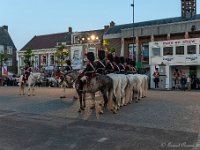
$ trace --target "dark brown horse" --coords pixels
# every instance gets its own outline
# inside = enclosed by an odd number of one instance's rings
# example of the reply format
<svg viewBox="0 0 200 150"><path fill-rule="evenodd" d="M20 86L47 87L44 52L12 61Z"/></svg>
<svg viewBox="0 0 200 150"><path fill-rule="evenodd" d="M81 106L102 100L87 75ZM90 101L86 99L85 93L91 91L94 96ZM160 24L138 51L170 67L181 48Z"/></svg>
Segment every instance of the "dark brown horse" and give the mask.
<svg viewBox="0 0 200 150"><path fill-rule="evenodd" d="M113 81L109 76L103 75L96 75L96 76L91 78L89 84L87 83L88 81L84 84L83 89L80 89L80 80L82 79L78 78L75 82L75 87L79 97L80 106L79 111L80 112L85 109L86 106L85 101L85 94L87 93L91 93L93 98L95 97L95 93L99 91L102 93L104 101L104 108L106 108L107 107L108 99L109 101L112 96L111 95L111 91L113 87Z"/></svg>

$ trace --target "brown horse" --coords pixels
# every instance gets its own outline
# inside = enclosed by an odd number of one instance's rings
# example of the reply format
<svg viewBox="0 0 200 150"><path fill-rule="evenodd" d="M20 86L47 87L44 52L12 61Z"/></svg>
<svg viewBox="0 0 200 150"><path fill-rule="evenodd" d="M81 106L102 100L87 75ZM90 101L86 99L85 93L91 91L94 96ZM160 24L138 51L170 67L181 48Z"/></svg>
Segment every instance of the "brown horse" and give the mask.
<svg viewBox="0 0 200 150"><path fill-rule="evenodd" d="M78 78L75 82L75 87L79 97L80 106L79 111L80 112L84 110L86 106L85 101L85 95L86 93L90 93L94 96L91 97L95 99L95 93L99 91L102 93L104 101L104 108L106 108L107 107L108 99L109 101L111 97L112 99L111 91L113 87L113 81L109 76L103 75L96 75L96 76L91 78L89 83L88 85L87 80L83 87L83 89L80 89L80 80L82 79Z"/></svg>

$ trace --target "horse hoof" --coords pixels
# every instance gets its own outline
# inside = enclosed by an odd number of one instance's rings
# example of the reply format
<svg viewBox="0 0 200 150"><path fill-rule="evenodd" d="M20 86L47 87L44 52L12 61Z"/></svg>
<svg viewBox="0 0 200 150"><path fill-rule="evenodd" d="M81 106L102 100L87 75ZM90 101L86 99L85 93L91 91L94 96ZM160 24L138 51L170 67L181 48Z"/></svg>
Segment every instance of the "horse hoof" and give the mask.
<svg viewBox="0 0 200 150"><path fill-rule="evenodd" d="M117 114L117 112L115 111L113 111L113 114Z"/></svg>
<svg viewBox="0 0 200 150"><path fill-rule="evenodd" d="M66 98L66 96L60 96L60 98Z"/></svg>
<svg viewBox="0 0 200 150"><path fill-rule="evenodd" d="M99 114L103 114L105 112L101 111L100 110Z"/></svg>
<svg viewBox="0 0 200 150"><path fill-rule="evenodd" d="M83 107L79 108L82 110L85 110L85 108Z"/></svg>
<svg viewBox="0 0 200 150"><path fill-rule="evenodd" d="M81 109L79 109L78 112L81 113Z"/></svg>
<svg viewBox="0 0 200 150"><path fill-rule="evenodd" d="M138 99L137 101L134 102L137 103L138 103Z"/></svg>
<svg viewBox="0 0 200 150"><path fill-rule="evenodd" d="M31 94L27 95L30 96L30 95Z"/></svg>

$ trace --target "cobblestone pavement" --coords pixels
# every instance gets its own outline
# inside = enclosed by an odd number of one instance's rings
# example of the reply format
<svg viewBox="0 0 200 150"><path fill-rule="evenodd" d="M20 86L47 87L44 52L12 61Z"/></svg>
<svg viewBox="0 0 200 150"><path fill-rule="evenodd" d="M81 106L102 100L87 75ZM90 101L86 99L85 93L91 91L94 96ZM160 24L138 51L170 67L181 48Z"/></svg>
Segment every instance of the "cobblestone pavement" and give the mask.
<svg viewBox="0 0 200 150"><path fill-rule="evenodd" d="M63 128L64 124L67 123L69 128L64 129L62 134L71 131L75 134L81 134L81 139L83 135L92 142L90 138L95 138L90 148L83 140L82 142L86 145L85 149L109 149L113 148L124 149L129 149L132 147L139 149L190 149L195 150L200 149L200 97L200 91L158 91L150 90L147 97L143 99L138 103L133 103L120 109L117 114L113 114L107 111L97 119L94 110L90 110L88 106L84 113L80 114L77 112L78 108L78 101L71 98L74 96L74 89L68 89L66 93L67 98L63 99L58 98L63 94L61 89L57 88L36 88L36 96L22 96L18 95L18 87L0 87L0 132L2 133L4 128L2 126L10 121L11 124L15 124L17 129L17 121L25 117L24 126L28 125L27 118L31 118L32 123L37 125L37 121L32 122L34 119L38 120L42 127L46 127L41 121L48 122L45 124L55 123L54 127L59 128L57 127ZM69 138L74 139L72 136L67 134L61 143ZM74 145L74 149L78 149L81 143L80 141ZM34 126L32 132L38 132L42 129L38 129ZM75 128L80 129L85 129L80 133L76 133ZM67 147L73 149L73 142L69 143ZM6 135L1 133L0 138L0 145L2 145L1 139ZM87 106L91 105L91 101L88 98L87 102ZM50 130L49 125L46 129ZM55 138L60 134L56 134ZM48 143L45 148L48 148ZM11 130L7 133L10 134ZM51 141L57 141L55 139ZM144 144L145 141L148 144ZM39 149L43 149L40 146ZM99 146L102 148L97 148Z"/></svg>

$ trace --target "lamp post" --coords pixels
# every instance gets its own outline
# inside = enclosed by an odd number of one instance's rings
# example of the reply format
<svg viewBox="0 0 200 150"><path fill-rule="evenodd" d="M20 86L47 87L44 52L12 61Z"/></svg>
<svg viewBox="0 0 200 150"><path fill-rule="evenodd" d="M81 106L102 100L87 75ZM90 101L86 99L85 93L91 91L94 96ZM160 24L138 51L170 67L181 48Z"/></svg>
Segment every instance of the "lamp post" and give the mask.
<svg viewBox="0 0 200 150"><path fill-rule="evenodd" d="M133 18L132 22L133 20L132 29L133 43L133 52L132 50L133 55L134 56L132 56L135 61L135 57L136 57L134 52L135 50L134 49L134 0L133 1L133 3L131 5L133 8L133 16L132 20Z"/></svg>

